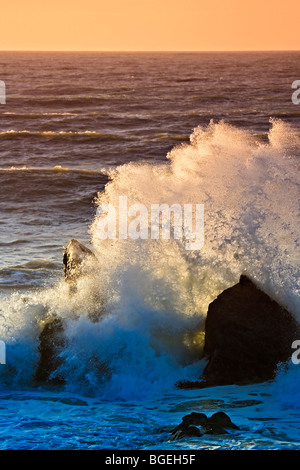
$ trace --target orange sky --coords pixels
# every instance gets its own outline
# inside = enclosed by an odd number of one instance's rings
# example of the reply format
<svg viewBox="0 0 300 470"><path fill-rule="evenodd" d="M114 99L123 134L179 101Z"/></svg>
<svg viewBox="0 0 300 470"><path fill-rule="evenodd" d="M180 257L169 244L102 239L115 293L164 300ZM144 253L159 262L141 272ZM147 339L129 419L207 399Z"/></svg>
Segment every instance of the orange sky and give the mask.
<svg viewBox="0 0 300 470"><path fill-rule="evenodd" d="M0 0L0 50L73 50L106 51L190 51L233 50L300 50L300 0L294 0L156 0Z"/></svg>

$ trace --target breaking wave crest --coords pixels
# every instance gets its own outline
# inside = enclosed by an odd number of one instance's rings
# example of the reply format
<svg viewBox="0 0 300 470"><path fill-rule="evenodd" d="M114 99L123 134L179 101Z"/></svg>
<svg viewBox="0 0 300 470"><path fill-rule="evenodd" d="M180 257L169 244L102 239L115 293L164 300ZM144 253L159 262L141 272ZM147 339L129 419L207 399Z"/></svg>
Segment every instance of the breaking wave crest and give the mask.
<svg viewBox="0 0 300 470"><path fill-rule="evenodd" d="M78 281L76 291L72 291L62 278L52 287L25 295L17 293L1 300L2 323L0 337L6 342L8 367L1 375L3 383L30 383L38 358L38 337L42 322L53 315L60 317L65 325L65 343L60 353L63 361L57 373L64 377L67 389L76 392L126 398L166 389L180 379L197 379L204 364L198 360L204 337L203 333L205 317L209 303L224 289L237 282L241 273L247 274L264 290L299 319L299 165L300 145L299 130L281 121L273 120L266 144L258 141L256 135L221 122L195 128L188 142L175 147L167 156L167 161L162 164L130 163L108 171L110 179L104 191L98 194L97 204L109 203L117 207L119 196L127 196L129 204L205 204L204 245L200 251L187 251L182 240L100 240L97 231L98 218L91 222L90 231L92 248L97 258L86 262L85 273Z"/></svg>

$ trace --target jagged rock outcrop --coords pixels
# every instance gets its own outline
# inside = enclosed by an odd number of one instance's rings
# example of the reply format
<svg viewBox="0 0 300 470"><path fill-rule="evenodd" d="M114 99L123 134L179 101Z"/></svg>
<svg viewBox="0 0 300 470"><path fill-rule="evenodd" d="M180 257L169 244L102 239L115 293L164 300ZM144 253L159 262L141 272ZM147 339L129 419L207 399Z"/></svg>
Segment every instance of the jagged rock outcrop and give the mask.
<svg viewBox="0 0 300 470"><path fill-rule="evenodd" d="M275 376L278 364L290 360L292 343L299 335L299 328L298 324L292 315L260 289L247 276L241 275L239 283L221 293L209 306L206 321L204 354L208 362L203 374L202 381L206 386L234 384L242 384L272 380Z"/></svg>
<svg viewBox="0 0 300 470"><path fill-rule="evenodd" d="M85 260L90 257L95 257L92 251L82 244L73 238L67 245L63 253L63 259L65 279L69 281L73 281L77 279L80 275L82 271L82 265Z"/></svg>
<svg viewBox="0 0 300 470"><path fill-rule="evenodd" d="M62 319L54 317L48 320L45 324L39 336L39 360L34 379L37 383L59 385L65 382L63 378L55 374L55 372L62 363L62 361L59 354L64 345L64 331Z"/></svg>
<svg viewBox="0 0 300 470"><path fill-rule="evenodd" d="M49 318L42 327L39 337L39 360L34 378L37 383L58 385L64 383L63 378L55 373L62 363L60 355L61 350L65 346L64 327L62 319L54 316ZM81 268L84 261L89 257L94 257L94 254L85 246L76 240L72 239L65 248L63 254L63 258L65 281L75 282L82 272Z"/></svg>
<svg viewBox="0 0 300 470"><path fill-rule="evenodd" d="M173 429L170 439L171 441L176 440L182 439L188 437L200 437L205 434L215 435L224 434L228 434L228 430L239 430L239 427L232 422L230 418L226 413L222 412L215 412L212 416L208 418L204 413L193 412L188 415L184 416L181 423Z"/></svg>

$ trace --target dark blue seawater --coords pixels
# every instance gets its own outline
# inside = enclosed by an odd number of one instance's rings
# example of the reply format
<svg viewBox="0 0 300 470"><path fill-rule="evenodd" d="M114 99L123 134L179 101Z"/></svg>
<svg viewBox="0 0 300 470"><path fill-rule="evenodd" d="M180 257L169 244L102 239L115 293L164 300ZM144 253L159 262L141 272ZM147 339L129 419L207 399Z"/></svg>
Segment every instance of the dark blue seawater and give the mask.
<svg viewBox="0 0 300 470"><path fill-rule="evenodd" d="M0 79L6 83L6 104L0 104L0 338L6 344L6 364L0 364L0 449L268 449L299 448L300 386L298 367L291 364L289 372L280 372L274 383L239 387L219 387L203 390L179 390L175 385L180 378L198 379L204 366L183 336L204 320L208 304L225 288L234 284L241 272L249 273L274 297L288 307L295 316L299 316L299 201L300 107L292 103L292 83L300 77L300 52L256 53L0 53ZM199 254L188 253L173 240L169 244L98 242L95 226L97 204L103 200L115 202L120 195L127 195L132 202L202 203L206 209L204 250ZM59 372L65 379L65 386L47 388L34 385L33 378L39 357L39 334L44 321L55 313L66 323L66 344L60 353L64 363ZM195 410L209 414L220 410L227 412L242 430L224 438L214 436L175 442L161 429L167 425L178 425L183 415ZM62 251L72 237L85 244L97 254L98 261L81 283L76 294L70 297L63 278ZM97 361L105 362L112 373L104 377L98 372ZM90 320L90 312L103 312L97 324Z"/></svg>

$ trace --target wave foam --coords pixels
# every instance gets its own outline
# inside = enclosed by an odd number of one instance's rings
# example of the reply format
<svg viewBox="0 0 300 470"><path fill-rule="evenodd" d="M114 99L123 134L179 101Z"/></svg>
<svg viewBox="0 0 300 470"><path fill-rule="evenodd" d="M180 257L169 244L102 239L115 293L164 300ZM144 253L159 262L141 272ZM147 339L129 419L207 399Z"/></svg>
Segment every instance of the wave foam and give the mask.
<svg viewBox="0 0 300 470"><path fill-rule="evenodd" d="M299 295L299 130L281 121L273 121L267 143L259 142L254 134L237 129L222 122L196 128L190 138L190 143L177 146L169 153L167 162L163 164L130 163L109 171L110 180L103 193L99 193L97 203L117 204L120 195L128 197L128 204L141 203L147 206L154 203L205 204L205 243L200 251L187 251L182 240L100 240L97 236L97 216L90 227L92 245L98 261L90 261L86 268L87 274L79 279L76 292L71 293L62 279L55 288L34 292L24 299L16 294L0 302L2 319L1 337L8 345L7 356L14 380L30 377L37 360L38 329L37 324L48 316L57 315L64 320L67 341L62 354L64 362L59 372L65 377L68 389L89 393L99 393L126 398L133 394L162 389L179 379L196 379L202 364L195 363L195 344L201 348L205 316L209 304L221 291L237 282L241 273L245 273L256 281L268 294L290 310L299 319L300 314ZM200 333L195 336L190 334L196 330Z"/></svg>

